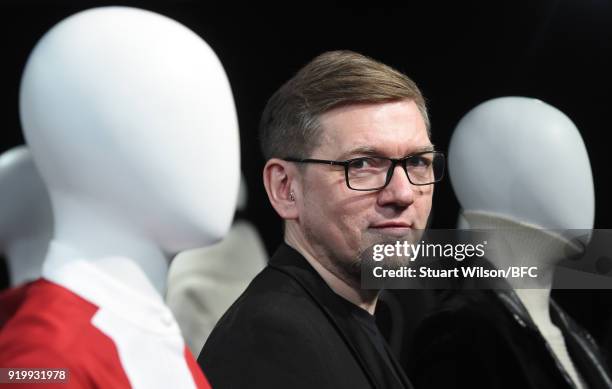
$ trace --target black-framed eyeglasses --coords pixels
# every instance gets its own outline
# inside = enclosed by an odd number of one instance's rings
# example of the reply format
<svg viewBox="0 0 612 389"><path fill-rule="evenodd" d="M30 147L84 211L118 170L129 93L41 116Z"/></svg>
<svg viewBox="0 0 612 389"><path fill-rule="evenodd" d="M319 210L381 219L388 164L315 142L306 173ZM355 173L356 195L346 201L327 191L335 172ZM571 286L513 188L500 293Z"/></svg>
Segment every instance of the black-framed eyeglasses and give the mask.
<svg viewBox="0 0 612 389"><path fill-rule="evenodd" d="M350 189L360 191L369 191L380 190L386 187L392 179L395 168L398 164L403 167L410 183L421 186L433 184L441 181L444 175L445 165L445 157L442 152L434 151L424 151L398 159L383 157L360 157L342 161L315 159L304 159L292 157L282 158L286 161L300 163L314 163L344 166L346 183Z"/></svg>

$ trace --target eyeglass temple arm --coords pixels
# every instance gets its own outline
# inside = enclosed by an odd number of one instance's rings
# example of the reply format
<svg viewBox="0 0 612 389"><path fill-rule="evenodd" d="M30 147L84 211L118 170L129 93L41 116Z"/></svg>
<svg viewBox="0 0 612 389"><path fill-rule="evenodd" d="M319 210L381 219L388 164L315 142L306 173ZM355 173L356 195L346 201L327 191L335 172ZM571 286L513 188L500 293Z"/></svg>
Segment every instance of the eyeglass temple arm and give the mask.
<svg viewBox="0 0 612 389"><path fill-rule="evenodd" d="M349 162L345 161L335 161L331 160L311 159L303 159L287 157L288 158L283 158L283 160L292 162L303 163L316 163L332 165L340 165L344 166Z"/></svg>

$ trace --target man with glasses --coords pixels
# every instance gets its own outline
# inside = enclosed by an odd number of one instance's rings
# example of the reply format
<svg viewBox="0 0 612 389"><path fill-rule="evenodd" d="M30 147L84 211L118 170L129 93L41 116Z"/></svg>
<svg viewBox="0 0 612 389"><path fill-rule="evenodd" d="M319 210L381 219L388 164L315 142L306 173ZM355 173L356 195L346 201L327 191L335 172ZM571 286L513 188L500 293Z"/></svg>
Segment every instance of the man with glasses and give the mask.
<svg viewBox="0 0 612 389"><path fill-rule="evenodd" d="M445 156L435 150L429 135L429 123L423 97L414 82L396 70L362 55L346 51L323 53L305 66L270 98L263 114L260 131L262 150L267 161L263 173L264 183L270 202L284 222L284 241L272 258L268 267L260 273L219 322L206 343L198 360L214 388L411 388L410 384L377 329L373 315L380 290L360 289L360 254L376 243L401 239L426 228L435 183L442 180Z"/></svg>

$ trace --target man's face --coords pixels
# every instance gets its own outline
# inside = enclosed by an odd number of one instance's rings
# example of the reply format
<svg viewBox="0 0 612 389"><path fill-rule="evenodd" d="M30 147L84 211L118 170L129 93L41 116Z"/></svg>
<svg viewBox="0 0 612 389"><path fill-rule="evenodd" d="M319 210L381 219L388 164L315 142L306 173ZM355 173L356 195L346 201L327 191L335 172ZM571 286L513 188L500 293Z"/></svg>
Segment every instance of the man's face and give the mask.
<svg viewBox="0 0 612 389"><path fill-rule="evenodd" d="M383 190L362 192L347 188L343 166L308 164L303 172L303 201L299 206L299 221L305 236L315 255L326 266L354 271L358 255L373 244L385 241L394 241L425 228L432 204L433 185L415 186L410 183L402 166L396 166L390 183ZM342 160L372 155L393 158L400 158L421 151L433 148L429 138L423 118L415 103L409 99L393 102L374 104L356 104L333 109L320 116L321 132L320 145L308 158Z"/></svg>

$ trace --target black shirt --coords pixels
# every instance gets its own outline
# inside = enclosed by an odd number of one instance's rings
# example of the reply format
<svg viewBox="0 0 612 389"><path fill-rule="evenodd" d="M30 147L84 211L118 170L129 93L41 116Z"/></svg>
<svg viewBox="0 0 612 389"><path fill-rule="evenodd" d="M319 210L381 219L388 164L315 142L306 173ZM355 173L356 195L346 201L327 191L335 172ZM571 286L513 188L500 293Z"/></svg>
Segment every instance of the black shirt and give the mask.
<svg viewBox="0 0 612 389"><path fill-rule="evenodd" d="M371 320L375 333L367 329L353 314L361 309L336 294L301 254L283 243L271 259L268 266L252 281L245 291L220 320L207 340L198 359L199 364L214 389L271 389L275 388L308 389L368 389L408 389L413 388L398 363L386 350L384 340Z"/></svg>
<svg viewBox="0 0 612 389"><path fill-rule="evenodd" d="M399 377L401 373L398 372L396 366L392 361L394 360L389 348L376 323L375 317L363 309L352 304L353 305L352 310L353 317L361 326L374 347L385 364L389 366L393 377L388 377L396 381L396 385L401 385L401 381Z"/></svg>

